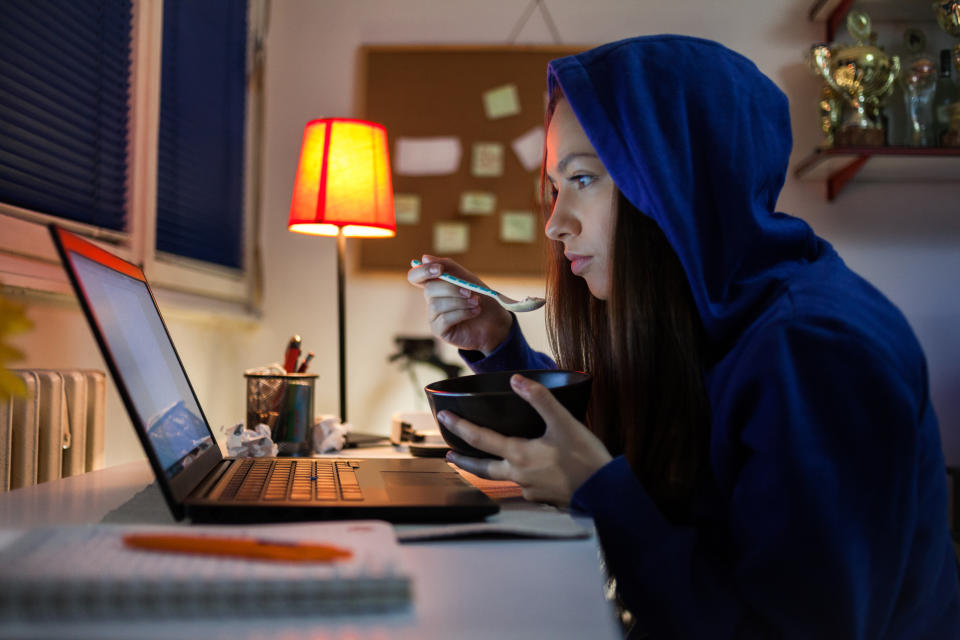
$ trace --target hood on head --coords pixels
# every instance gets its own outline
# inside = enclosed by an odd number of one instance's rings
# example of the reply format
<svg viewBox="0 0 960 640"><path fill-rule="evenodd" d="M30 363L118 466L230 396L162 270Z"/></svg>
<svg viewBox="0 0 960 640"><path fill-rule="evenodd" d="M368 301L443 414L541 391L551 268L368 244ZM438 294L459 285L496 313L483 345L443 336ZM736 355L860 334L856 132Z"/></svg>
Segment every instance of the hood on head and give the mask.
<svg viewBox="0 0 960 640"><path fill-rule="evenodd" d="M550 62L548 74L549 90L559 85L577 118L618 188L632 204L659 224L684 267L709 340L715 345L737 337L794 268L817 257L819 241L805 222L774 210L784 180L792 144L788 99L751 61L715 42L683 36L665 35L630 38Z"/></svg>

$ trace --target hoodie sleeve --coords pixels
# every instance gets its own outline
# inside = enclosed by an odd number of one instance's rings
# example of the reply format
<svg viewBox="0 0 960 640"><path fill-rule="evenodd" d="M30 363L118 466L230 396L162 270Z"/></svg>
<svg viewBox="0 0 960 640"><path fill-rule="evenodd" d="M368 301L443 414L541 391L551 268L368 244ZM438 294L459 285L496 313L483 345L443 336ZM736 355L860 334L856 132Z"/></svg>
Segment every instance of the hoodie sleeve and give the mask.
<svg viewBox="0 0 960 640"><path fill-rule="evenodd" d="M547 355L533 350L526 341L515 315L511 312L512 320L511 329L506 340L486 357L481 351L465 350L458 350L461 356L474 373L484 373L509 370L556 369L556 363Z"/></svg>
<svg viewBox="0 0 960 640"><path fill-rule="evenodd" d="M623 458L617 458L592 476L574 495L572 506L593 516L610 571L616 577L621 598L643 627L658 637L697 638L835 637L850 638L908 637L919 638L956 637L956 566L945 522L946 500L943 462L936 423L923 391L910 387L915 372L900 371L882 351L840 336L832 328L780 327L755 340L738 359L713 405L711 459L718 488L725 501L722 533L671 524L663 517ZM932 603L938 617L912 620L903 611L916 611L920 602Z"/></svg>

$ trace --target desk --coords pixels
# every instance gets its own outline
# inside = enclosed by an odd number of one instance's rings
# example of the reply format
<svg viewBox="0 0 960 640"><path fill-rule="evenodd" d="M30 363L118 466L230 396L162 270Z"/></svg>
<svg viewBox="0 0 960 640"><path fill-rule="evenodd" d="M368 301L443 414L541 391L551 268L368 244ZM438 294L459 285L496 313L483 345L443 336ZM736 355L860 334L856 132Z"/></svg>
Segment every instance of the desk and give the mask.
<svg viewBox="0 0 960 640"><path fill-rule="evenodd" d="M227 621L155 622L89 627L73 624L54 627L0 629L0 637L129 638L269 638L273 640L292 638L462 639L521 638L621 638L611 605L604 599L596 536L587 539L550 541L509 539L454 540L400 545L402 561L413 580L414 597L409 611L383 615L265 619L244 619L232 625ZM0 494L0 526L95 523L153 481L153 475L145 460ZM362 457L364 449L351 449L348 455Z"/></svg>

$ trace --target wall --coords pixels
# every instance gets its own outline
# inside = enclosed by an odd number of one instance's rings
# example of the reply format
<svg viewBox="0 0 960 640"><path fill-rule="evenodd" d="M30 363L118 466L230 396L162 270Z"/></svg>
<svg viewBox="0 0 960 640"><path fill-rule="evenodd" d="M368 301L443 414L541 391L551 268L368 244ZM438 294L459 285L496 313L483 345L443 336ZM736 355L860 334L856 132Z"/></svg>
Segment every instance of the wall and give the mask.
<svg viewBox="0 0 960 640"><path fill-rule="evenodd" d="M212 425L241 421L243 410L242 369L279 360L288 337L301 333L305 348L318 352L311 369L320 375L316 408L323 413L337 412L336 241L287 233L286 218L303 125L312 118L353 115L356 54L359 45L392 43L503 44L527 6L527 0L274 0L267 46L267 107L262 240L264 245L266 298L263 320L254 326L236 320L198 319L179 313L174 302L161 301L172 333ZM837 247L851 266L873 282L903 309L927 351L934 397L950 462L960 464L960 343L960 297L955 274L960 273L960 184L852 184L834 204L825 201L823 183L797 182L789 176L778 208L802 217ZM628 36L662 32L682 33L720 40L748 56L790 96L793 114L795 147L791 168L820 140L813 107L819 84L802 65L802 55L811 43L823 40L823 27L807 22L808 0L748 0L720 10L713 1L624 0L546 0L565 45L600 43ZM407 284L404 275L349 272L347 278L349 420L360 430L387 433L392 412L426 409L419 386L441 375L429 369L416 369L417 387L397 365L388 363L396 335L429 335L421 292ZM75 306L36 304L29 310L37 328L16 343L28 352L27 366L104 366ZM140 457L139 447L111 387L107 458L109 465ZM514 296L542 294L542 282L497 277L488 283ZM521 44L553 42L541 14L535 11L516 41ZM546 349L542 311L523 316L520 321L532 344ZM444 348L443 359L455 360L456 354Z"/></svg>

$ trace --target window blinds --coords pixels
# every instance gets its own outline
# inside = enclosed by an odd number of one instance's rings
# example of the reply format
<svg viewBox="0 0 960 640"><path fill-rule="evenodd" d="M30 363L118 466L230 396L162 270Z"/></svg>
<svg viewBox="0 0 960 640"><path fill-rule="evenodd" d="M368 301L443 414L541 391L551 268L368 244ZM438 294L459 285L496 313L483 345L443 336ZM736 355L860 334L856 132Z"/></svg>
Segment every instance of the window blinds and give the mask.
<svg viewBox="0 0 960 640"><path fill-rule="evenodd" d="M164 0L160 127L158 149L157 250L240 269L243 256L244 129L246 97L247 0Z"/></svg>
<svg viewBox="0 0 960 640"><path fill-rule="evenodd" d="M0 28L0 202L116 230L123 230L126 209L128 113L131 42L131 0L44 0L3 0Z"/></svg>

